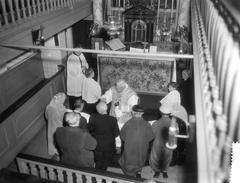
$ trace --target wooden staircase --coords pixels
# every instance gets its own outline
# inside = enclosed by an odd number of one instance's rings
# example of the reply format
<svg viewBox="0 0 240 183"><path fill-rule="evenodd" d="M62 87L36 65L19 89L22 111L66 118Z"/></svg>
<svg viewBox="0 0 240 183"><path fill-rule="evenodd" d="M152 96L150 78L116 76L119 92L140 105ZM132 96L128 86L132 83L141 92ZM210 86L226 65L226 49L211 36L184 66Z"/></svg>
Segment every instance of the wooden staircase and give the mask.
<svg viewBox="0 0 240 183"><path fill-rule="evenodd" d="M81 167L81 168L73 166L65 165L60 162L54 160L42 158L30 155L23 154L19 154L16 159L20 173L27 174L38 177L42 179L46 179L52 181L72 183L82 182L87 183L100 183L104 182L109 183L140 183L146 181L143 179L137 178L123 175L116 173L99 170L92 168L85 168Z"/></svg>

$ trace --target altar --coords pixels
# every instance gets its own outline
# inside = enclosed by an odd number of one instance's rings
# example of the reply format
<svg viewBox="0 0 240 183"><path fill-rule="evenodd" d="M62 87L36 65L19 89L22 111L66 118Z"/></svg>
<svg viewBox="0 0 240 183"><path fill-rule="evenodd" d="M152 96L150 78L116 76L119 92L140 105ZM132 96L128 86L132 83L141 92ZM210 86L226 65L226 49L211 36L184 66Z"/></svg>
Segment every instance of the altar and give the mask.
<svg viewBox="0 0 240 183"><path fill-rule="evenodd" d="M154 58L156 59L130 56L126 56L124 57L116 55L98 55L98 59L99 79L102 90L105 91L115 84L118 79L124 79L129 85L131 87L138 93L143 93L157 95L165 95L168 91L167 84L174 79L174 68L175 58Z"/></svg>

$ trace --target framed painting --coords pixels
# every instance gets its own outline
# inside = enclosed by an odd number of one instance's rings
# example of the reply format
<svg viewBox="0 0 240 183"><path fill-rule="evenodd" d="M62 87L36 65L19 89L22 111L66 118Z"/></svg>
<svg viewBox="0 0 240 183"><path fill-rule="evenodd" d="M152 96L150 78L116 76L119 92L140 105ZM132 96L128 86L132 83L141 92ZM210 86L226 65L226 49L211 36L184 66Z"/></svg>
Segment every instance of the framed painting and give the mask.
<svg viewBox="0 0 240 183"><path fill-rule="evenodd" d="M136 92L140 93L144 93L158 95L165 95L168 91L167 87L168 83L172 80L173 71L173 67L175 59L172 58L170 59L163 58L154 60L149 58L133 57L130 56L122 58L121 56L103 55L98 55L98 64L100 84L103 91L105 91L115 84L118 79L124 79Z"/></svg>

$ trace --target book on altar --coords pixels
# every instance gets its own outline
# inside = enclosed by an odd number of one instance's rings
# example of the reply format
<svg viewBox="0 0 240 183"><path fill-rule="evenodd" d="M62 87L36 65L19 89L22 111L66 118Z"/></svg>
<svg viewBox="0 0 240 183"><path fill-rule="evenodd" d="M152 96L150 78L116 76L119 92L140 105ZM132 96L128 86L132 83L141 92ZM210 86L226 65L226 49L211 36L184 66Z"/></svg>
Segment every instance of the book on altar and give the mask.
<svg viewBox="0 0 240 183"><path fill-rule="evenodd" d="M109 41L104 42L113 50L115 51L118 50L126 48L125 47L125 46L121 41L120 39L116 38L117 39L113 39Z"/></svg>
<svg viewBox="0 0 240 183"><path fill-rule="evenodd" d="M130 52L135 52L144 53L144 49L138 48L130 47Z"/></svg>
<svg viewBox="0 0 240 183"><path fill-rule="evenodd" d="M149 51L151 53L157 53L157 46L150 46Z"/></svg>

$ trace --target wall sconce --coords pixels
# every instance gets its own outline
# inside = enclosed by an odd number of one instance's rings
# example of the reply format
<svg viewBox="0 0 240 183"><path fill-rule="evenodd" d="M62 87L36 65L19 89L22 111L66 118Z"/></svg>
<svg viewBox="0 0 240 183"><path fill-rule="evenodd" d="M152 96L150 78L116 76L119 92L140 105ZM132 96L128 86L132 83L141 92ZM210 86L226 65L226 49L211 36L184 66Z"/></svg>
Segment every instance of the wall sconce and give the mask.
<svg viewBox="0 0 240 183"><path fill-rule="evenodd" d="M35 45L40 46L38 45L44 46L44 42L45 42L43 34L44 30L44 28L41 24L40 28L38 28L32 29L31 34L32 32L32 37L33 45Z"/></svg>

